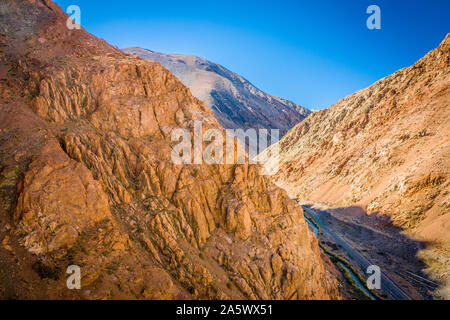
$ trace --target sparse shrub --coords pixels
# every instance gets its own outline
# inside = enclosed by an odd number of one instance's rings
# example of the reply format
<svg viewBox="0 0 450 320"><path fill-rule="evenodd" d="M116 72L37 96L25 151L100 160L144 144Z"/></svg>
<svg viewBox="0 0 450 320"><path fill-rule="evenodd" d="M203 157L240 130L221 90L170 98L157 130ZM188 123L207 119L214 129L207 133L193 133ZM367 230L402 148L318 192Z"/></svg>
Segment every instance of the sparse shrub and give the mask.
<svg viewBox="0 0 450 320"><path fill-rule="evenodd" d="M112 274L118 270L118 264L114 262L110 263L106 268L106 270L107 274L111 275Z"/></svg>
<svg viewBox="0 0 450 320"><path fill-rule="evenodd" d="M432 135L426 130L428 129L424 129L420 131L417 135L418 138L429 136Z"/></svg>

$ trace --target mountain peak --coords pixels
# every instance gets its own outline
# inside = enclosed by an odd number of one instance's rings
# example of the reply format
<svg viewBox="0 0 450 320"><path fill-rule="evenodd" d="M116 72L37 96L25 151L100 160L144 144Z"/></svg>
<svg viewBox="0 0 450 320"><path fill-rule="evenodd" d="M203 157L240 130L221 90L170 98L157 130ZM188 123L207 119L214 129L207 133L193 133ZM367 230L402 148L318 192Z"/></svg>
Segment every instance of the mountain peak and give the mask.
<svg viewBox="0 0 450 320"><path fill-rule="evenodd" d="M358 221L385 226L387 220L413 238L432 243L423 254L437 257L441 261L448 261L450 244L450 212L448 188L450 181L449 171L450 161L450 34L442 43L412 66L402 69L370 86L343 99L328 109L313 114L289 132L279 143L281 166L276 178L277 184L299 199L324 203L345 213L354 214L351 208L359 207L362 214ZM448 275L448 265L437 264L430 267L436 278L446 279L447 291L450 286ZM379 221L375 216L384 217Z"/></svg>
<svg viewBox="0 0 450 320"><path fill-rule="evenodd" d="M279 129L281 137L291 128L306 118L311 112L307 109L287 100L272 96L258 89L244 78L220 65L195 56L175 54L165 54L137 48L125 48L124 52L146 59L159 62L181 80L185 85L189 87L194 96L205 102L213 111L220 124L227 129L257 129L261 128L272 129Z"/></svg>

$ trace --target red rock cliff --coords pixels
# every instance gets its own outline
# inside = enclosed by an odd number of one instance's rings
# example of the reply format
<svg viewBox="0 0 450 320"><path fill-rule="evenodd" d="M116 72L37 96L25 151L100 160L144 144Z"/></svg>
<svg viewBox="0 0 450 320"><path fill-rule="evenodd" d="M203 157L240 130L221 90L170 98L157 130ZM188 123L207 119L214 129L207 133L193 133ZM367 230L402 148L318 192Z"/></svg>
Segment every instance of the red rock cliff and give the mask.
<svg viewBox="0 0 450 320"><path fill-rule="evenodd" d="M0 196L1 201L0 298L141 298L164 299L193 298L327 299L339 297L336 280L325 267L316 240L305 223L301 208L259 172L259 167L251 165L174 165L171 160L171 131L178 127L192 129L194 120L202 120L205 127L219 127L213 115L204 104L192 96L186 87L159 64L131 57L82 30L67 30L66 15L50 0L7 0L0 3ZM70 264L78 264L82 270L82 291L71 291L66 288L65 268Z"/></svg>

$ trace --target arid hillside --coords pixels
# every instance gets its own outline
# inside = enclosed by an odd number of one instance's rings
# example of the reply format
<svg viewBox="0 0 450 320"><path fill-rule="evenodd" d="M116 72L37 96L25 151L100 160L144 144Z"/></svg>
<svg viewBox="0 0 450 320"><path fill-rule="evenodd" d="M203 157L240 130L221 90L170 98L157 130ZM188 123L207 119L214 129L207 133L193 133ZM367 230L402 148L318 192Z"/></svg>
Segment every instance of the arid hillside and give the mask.
<svg viewBox="0 0 450 320"><path fill-rule="evenodd" d="M260 90L241 76L227 69L220 65L196 56L177 54L166 54L138 48L125 48L124 52L146 59L159 62L170 71L190 89L193 95L203 101L212 109L218 122L226 129L280 129L280 138L284 135L293 127L311 114L309 110L290 101L270 95Z"/></svg>
<svg viewBox="0 0 450 320"><path fill-rule="evenodd" d="M327 299L340 297L337 281L327 260L320 252L317 241L304 220L302 209L281 190L259 173L260 167L252 165L177 165L171 161L171 133L176 127L192 130L195 120L202 121L204 128L221 128L209 108L190 93L189 89L158 63L131 57L82 30L69 30L66 26L67 15L50 0L1 0L0 9L0 298L43 299L247 299ZM66 267L73 264L81 266L82 290L69 290L66 286Z"/></svg>
<svg viewBox="0 0 450 320"><path fill-rule="evenodd" d="M449 191L450 177L449 173L450 163L450 34L438 47L412 66L401 70L381 80L369 87L343 99L328 109L315 113L288 133L280 142L280 170L275 178L278 185L286 189L291 196L303 201L318 202L337 208L349 217L354 217L366 223L383 229L383 224L392 224L405 230L410 237L426 242L429 250L421 251L421 257L431 268L436 279L450 283L450 195ZM450 289L444 289L444 295L450 297Z"/></svg>

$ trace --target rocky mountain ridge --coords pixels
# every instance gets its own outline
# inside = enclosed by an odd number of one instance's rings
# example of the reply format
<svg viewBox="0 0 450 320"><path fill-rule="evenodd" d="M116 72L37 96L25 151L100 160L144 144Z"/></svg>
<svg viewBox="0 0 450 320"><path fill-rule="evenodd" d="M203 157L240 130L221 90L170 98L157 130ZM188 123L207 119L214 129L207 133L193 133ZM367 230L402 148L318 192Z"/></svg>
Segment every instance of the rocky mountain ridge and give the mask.
<svg viewBox="0 0 450 320"><path fill-rule="evenodd" d="M450 297L450 189L450 34L440 45L412 66L401 70L381 80L369 87L344 98L330 108L313 114L286 134L279 144L280 156L280 169L275 179L278 185L286 189L290 195L303 201L321 202L369 224L378 223L381 229L390 224L403 229L412 237L428 244L428 249L421 252L422 258L428 265L435 278L443 283L447 283L447 287L441 292L443 296Z"/></svg>
<svg viewBox="0 0 450 320"><path fill-rule="evenodd" d="M204 128L221 128L207 106L191 95L190 90L158 63L131 57L82 30L70 30L66 27L67 15L51 0L4 0L0 5L0 298L28 299L335 299L341 296L335 274L328 259L320 251L317 241L304 220L302 209L280 189L259 173L260 167L253 165L175 165L170 158L172 146L171 133L174 128L192 129L196 120L202 121ZM66 286L66 267L74 264L80 266L82 274L82 290L69 290Z"/></svg>
<svg viewBox="0 0 450 320"><path fill-rule="evenodd" d="M311 114L309 110L290 101L270 95L258 89L244 78L220 65L195 56L178 54L166 54L139 48L127 48L122 50L131 55L158 62L168 69L188 87L194 96L205 102L213 111L218 122L226 129L280 129L280 139L286 132Z"/></svg>

